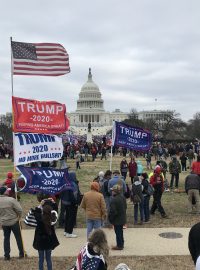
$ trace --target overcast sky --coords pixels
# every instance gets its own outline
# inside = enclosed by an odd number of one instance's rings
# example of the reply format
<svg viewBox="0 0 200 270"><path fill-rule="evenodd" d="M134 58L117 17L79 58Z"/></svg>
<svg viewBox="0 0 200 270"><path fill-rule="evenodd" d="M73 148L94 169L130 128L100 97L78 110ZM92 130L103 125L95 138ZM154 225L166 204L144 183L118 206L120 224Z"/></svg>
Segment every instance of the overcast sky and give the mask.
<svg viewBox="0 0 200 270"><path fill-rule="evenodd" d="M104 102L104 106L107 111L113 111L116 107L128 113L133 107L138 110L169 109L175 110L180 113L183 120L190 120L200 108L200 6L200 0L94 0L75 0L71 1L63 0L53 1L49 0L21 1L1 0L0 19L0 114L11 110L10 49L10 35L14 41L29 42L50 42L61 43L69 53L71 72L64 76L56 77L14 76L14 96L43 100L53 100L65 103L69 112L74 111L81 87L87 80L88 68L91 67L94 82L99 86Z"/></svg>

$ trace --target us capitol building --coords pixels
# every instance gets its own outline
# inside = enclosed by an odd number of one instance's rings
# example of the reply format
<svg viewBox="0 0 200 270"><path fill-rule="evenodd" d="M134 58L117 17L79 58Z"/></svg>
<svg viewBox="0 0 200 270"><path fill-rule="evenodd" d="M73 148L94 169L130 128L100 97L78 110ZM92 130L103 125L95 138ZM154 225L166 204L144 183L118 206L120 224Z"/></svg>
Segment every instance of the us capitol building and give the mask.
<svg viewBox="0 0 200 270"><path fill-rule="evenodd" d="M89 69L88 79L86 83L83 85L79 94L79 98L77 101L77 107L76 111L68 114L68 116L70 121L70 125L69 132L73 134L82 135L87 134L88 127L88 123L91 123L91 131L93 135L105 135L108 131L112 129L112 125L113 121L118 121L120 122L128 118L128 113L121 112L119 108L112 112L105 111L104 106L104 102L100 91L98 86L93 82L92 77L91 69Z"/></svg>

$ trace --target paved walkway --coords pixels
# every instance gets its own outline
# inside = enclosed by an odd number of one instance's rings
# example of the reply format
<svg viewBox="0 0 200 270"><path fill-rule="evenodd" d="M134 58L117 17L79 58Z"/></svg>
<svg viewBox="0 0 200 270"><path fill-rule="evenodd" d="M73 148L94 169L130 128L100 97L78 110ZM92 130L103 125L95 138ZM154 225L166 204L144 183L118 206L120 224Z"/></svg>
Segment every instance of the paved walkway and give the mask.
<svg viewBox="0 0 200 270"><path fill-rule="evenodd" d="M129 228L124 230L125 246L124 251L110 251L110 256L120 255L121 256L140 256L163 255L189 255L188 246L188 238L189 228ZM63 230L57 229L56 231L60 244L53 252L53 256L76 256L80 249L86 242L86 229L75 229L74 232L79 236L76 238L66 238L63 234ZM37 256L37 251L33 249L32 245L34 234L34 230L23 230L22 232L26 251L29 256ZM182 234L183 238L169 239L163 238L158 235L161 233L165 233L168 232L173 232ZM111 229L104 229L108 239L109 246L114 245L115 243L115 232ZM18 256L18 251L15 240L12 234L11 241L11 256ZM3 234L1 230L0 235L0 256L3 257Z"/></svg>

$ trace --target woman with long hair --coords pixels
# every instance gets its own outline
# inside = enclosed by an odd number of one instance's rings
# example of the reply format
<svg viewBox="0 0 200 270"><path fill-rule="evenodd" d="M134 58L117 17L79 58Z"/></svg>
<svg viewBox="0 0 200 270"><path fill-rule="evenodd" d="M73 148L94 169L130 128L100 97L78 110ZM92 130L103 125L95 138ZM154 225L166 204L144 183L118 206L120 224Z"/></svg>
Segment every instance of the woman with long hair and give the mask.
<svg viewBox="0 0 200 270"><path fill-rule="evenodd" d="M109 253L109 249L107 239L105 233L100 229L95 229L90 235L87 243L80 251L76 261L75 267L71 269L78 270L86 269L99 270L107 270L107 264Z"/></svg>
<svg viewBox="0 0 200 270"><path fill-rule="evenodd" d="M56 223L57 219L57 213L50 205L46 204L45 205L45 200L41 202L41 206L40 207L36 207L34 211L34 215L37 222L37 226L35 230L35 234L33 243L33 247L37 250L38 250L39 258L39 270L43 270L44 257L46 257L47 267L48 270L52 270L52 266L51 255L52 250L59 245L59 243L57 237L55 233L54 224Z"/></svg>

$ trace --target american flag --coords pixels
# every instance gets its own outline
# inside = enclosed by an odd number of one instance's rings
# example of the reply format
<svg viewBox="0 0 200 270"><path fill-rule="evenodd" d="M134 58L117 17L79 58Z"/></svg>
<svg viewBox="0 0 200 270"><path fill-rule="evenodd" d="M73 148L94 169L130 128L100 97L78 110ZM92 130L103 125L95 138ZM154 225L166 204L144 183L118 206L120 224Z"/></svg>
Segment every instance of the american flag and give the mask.
<svg viewBox="0 0 200 270"><path fill-rule="evenodd" d="M102 260L104 263L104 259L102 255L98 256L99 255L91 255L88 251L88 249L87 244L86 246L82 248L77 258L76 265L76 269L79 270L94 270L98 269L100 261Z"/></svg>
<svg viewBox="0 0 200 270"><path fill-rule="evenodd" d="M12 40L11 45L12 49L13 69L13 75L25 75L48 76L56 76L63 75L70 72L69 59L68 54L65 49L61 44L53 43L31 43L13 42Z"/></svg>

